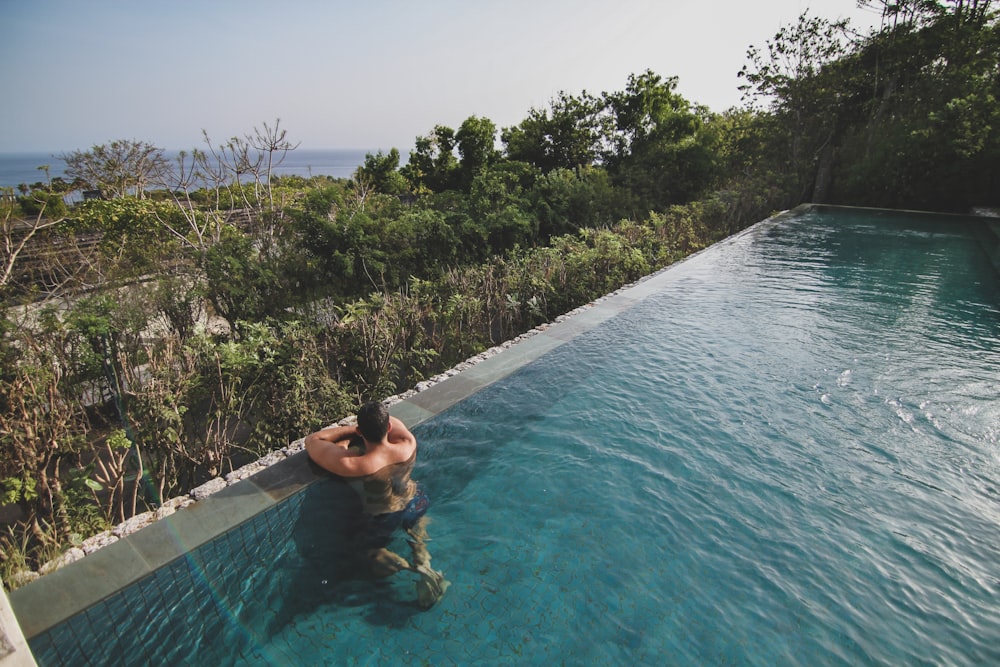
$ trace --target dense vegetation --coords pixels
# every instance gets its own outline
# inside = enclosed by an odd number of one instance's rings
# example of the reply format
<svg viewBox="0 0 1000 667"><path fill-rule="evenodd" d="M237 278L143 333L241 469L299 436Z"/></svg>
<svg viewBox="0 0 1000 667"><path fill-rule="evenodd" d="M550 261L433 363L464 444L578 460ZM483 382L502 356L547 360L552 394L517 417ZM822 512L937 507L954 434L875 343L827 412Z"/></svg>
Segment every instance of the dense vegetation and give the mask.
<svg viewBox="0 0 1000 667"><path fill-rule="evenodd" d="M999 32L991 1L882 2L883 28L866 35L853 34L847 25L803 16L760 49L751 49L743 74L747 105L719 114L691 103L676 93L676 81L648 71L628 78L623 91L559 95L513 127L498 129L488 118L470 117L457 129L439 125L420 138L404 166L397 150L369 155L352 179L272 177L271 168L294 146L277 124L192 152L170 165L152 143L119 141L64 155L71 183L60 180L23 187L0 202L4 238L0 282L5 307L0 330L0 494L8 512L2 574L37 565L67 545L349 413L359 400L395 394L495 344L679 259L775 211L806 201L959 211L1000 204ZM82 188L101 195L67 208L62 193Z"/></svg>

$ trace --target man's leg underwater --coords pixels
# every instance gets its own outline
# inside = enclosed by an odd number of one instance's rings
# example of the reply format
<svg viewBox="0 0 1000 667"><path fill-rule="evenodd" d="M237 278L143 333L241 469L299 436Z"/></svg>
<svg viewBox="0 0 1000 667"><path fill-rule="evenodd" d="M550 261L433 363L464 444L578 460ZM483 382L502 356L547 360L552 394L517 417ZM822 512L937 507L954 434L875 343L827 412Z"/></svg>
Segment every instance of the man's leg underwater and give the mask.
<svg viewBox="0 0 1000 667"><path fill-rule="evenodd" d="M426 516L421 516L412 527L406 529L407 534L410 536L408 543L412 551L414 566L429 566L431 558L426 546L427 536L426 527L428 520Z"/></svg>
<svg viewBox="0 0 1000 667"><path fill-rule="evenodd" d="M411 539L407 541L412 551L412 570L420 574L420 579L416 585L418 601L421 607L427 609L434 605L443 595L451 583L444 579L443 574L430 568L431 557L426 547L427 536L426 529L427 520L426 516L421 516L413 526L405 529Z"/></svg>
<svg viewBox="0 0 1000 667"><path fill-rule="evenodd" d="M421 553L419 548L414 548L414 565L409 562L401 556L385 548L377 548L366 552L370 568L375 577L388 577L402 570L407 570L417 573L420 578L416 583L417 601L422 608L429 609L442 597L445 591L450 584L444 579L442 574L433 570L429 566L429 555L424 548Z"/></svg>

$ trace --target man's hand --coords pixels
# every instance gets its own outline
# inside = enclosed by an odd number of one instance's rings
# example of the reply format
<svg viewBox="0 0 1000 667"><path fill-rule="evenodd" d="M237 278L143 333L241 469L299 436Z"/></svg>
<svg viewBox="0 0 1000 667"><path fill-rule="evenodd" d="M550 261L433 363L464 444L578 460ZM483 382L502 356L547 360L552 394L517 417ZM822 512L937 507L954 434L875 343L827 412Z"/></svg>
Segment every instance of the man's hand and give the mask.
<svg viewBox="0 0 1000 667"><path fill-rule="evenodd" d="M311 440L316 443L327 443L345 448L347 447L352 437L360 434L356 426L339 426L326 428L309 435L305 440L307 449Z"/></svg>
<svg viewBox="0 0 1000 667"><path fill-rule="evenodd" d="M305 438L305 446L308 456L318 465L332 472L339 474L345 474L345 469L343 459L350 457L361 457L364 453L364 449L349 449L353 438L361 438L356 426L339 426L323 429L313 433Z"/></svg>

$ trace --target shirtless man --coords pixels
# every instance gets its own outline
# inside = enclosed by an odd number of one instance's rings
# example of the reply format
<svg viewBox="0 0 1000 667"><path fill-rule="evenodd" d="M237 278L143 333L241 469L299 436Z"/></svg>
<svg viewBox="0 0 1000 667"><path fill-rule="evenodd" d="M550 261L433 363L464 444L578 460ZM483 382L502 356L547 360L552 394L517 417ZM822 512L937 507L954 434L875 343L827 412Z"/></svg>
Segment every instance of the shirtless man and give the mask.
<svg viewBox="0 0 1000 667"><path fill-rule="evenodd" d="M421 577L416 585L419 605L428 609L440 599L448 585L441 574L430 568L430 556L426 548L425 516L429 502L422 489L409 477L416 461L417 440L400 420L389 415L387 408L379 402L369 402L360 408L357 417L357 427L343 426L324 429L306 436L305 445L309 457L319 466L342 477L361 497L365 520L365 536L366 554L375 576L389 576L403 569L415 572ZM394 531L401 526L411 538L408 542L412 550L412 563L386 548Z"/></svg>

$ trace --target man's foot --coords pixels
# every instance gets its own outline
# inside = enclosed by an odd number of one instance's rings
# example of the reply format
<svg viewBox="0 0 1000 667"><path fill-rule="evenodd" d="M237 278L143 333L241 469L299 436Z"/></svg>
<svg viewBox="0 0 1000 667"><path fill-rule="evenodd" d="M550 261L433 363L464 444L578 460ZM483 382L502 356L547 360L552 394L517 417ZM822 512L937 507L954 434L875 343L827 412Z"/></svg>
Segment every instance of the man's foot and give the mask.
<svg viewBox="0 0 1000 667"><path fill-rule="evenodd" d="M435 571L426 566L419 566L414 569L420 574L420 579L416 584L418 603L425 610L430 608L439 601L444 594L451 582L446 581L441 573Z"/></svg>

